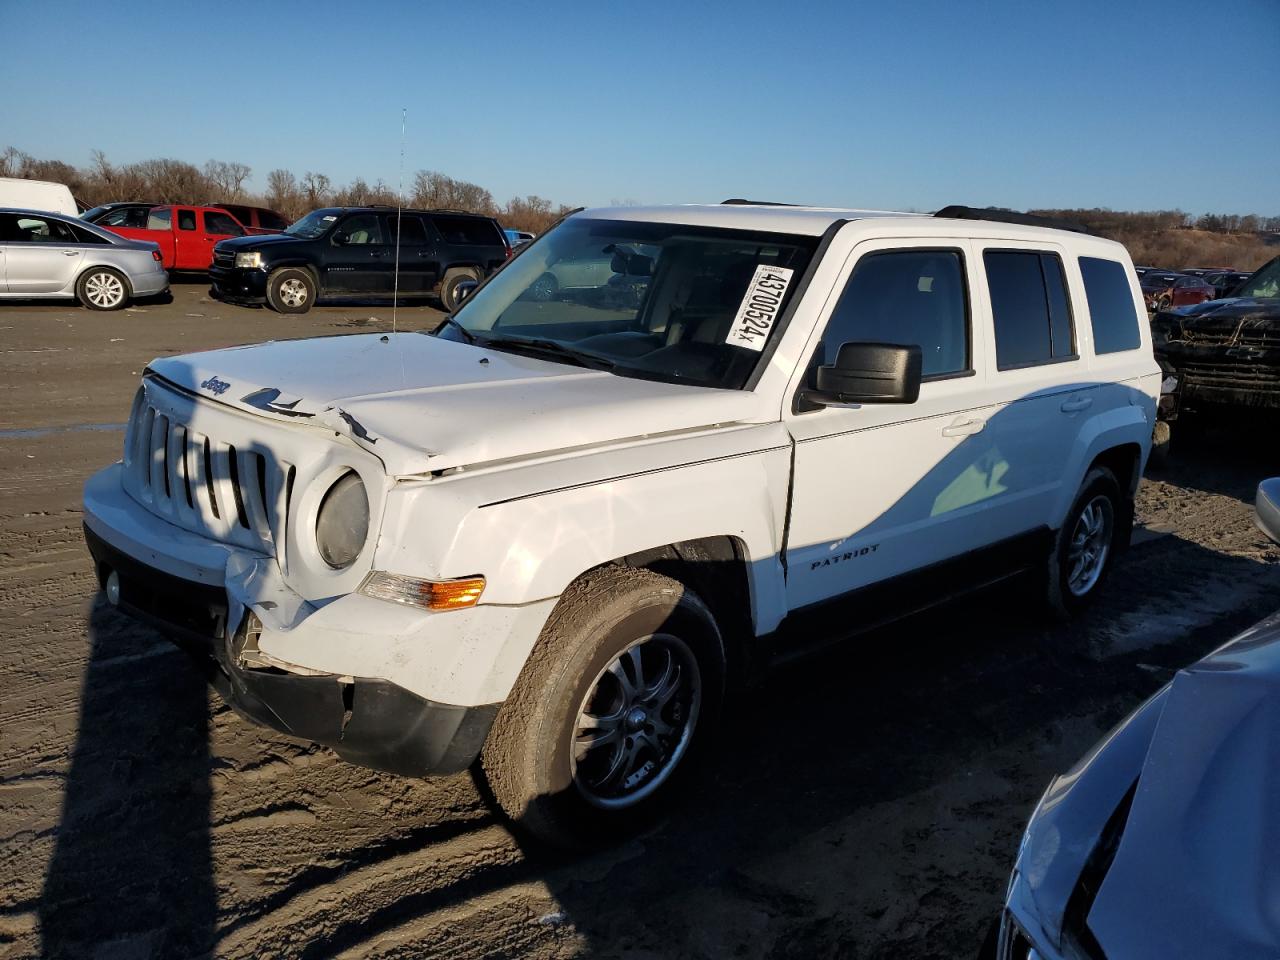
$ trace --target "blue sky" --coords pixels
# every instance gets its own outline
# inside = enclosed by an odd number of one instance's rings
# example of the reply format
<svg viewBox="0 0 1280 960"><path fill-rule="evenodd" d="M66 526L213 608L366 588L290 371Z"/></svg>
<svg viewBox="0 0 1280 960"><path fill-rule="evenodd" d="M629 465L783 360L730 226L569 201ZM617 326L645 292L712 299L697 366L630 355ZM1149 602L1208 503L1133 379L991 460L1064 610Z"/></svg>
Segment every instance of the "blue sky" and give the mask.
<svg viewBox="0 0 1280 960"><path fill-rule="evenodd" d="M324 172L334 181L397 179L401 106L408 109L405 170L434 169L487 186L499 201L527 193L576 204L718 201L726 197L929 210L950 202L1025 207L1073 206L1280 214L1280 0L1228 0L1212 3L1123 0L1042 0L795 3L712 2L563 3L222 0L206 3L1 0L0 145L86 165L96 147L117 163L165 155L201 164L211 158L249 163L260 188L271 168Z"/></svg>

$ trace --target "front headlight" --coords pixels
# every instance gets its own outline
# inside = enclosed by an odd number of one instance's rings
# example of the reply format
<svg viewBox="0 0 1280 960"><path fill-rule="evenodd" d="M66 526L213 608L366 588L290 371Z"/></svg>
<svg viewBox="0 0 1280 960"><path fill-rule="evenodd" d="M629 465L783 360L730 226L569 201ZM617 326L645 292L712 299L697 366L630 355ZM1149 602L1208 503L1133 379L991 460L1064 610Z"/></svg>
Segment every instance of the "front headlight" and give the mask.
<svg viewBox="0 0 1280 960"><path fill-rule="evenodd" d="M253 252L237 253L235 257L235 266L238 268L262 268L262 253L255 251Z"/></svg>
<svg viewBox="0 0 1280 960"><path fill-rule="evenodd" d="M369 502L363 481L355 471L349 471L337 480L324 495L317 514L316 527L316 544L321 557L331 567L338 570L347 568L358 558L368 536L369 522Z"/></svg>

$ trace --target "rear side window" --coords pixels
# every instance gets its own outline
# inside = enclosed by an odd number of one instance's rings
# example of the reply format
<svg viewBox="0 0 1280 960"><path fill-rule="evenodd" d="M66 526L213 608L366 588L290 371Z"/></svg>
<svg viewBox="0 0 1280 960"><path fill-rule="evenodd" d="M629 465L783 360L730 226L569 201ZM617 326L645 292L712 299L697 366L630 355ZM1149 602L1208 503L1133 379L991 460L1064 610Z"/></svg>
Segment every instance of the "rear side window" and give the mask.
<svg viewBox="0 0 1280 960"><path fill-rule="evenodd" d="M427 237L421 220L415 216L405 215L399 218L400 228L400 243L407 246L420 245L427 245ZM394 243L397 224L397 217L389 216L388 221Z"/></svg>
<svg viewBox="0 0 1280 960"><path fill-rule="evenodd" d="M1003 370L1074 358L1074 339L1070 307L1061 263L1057 255L1032 251L986 251L983 256L991 298L997 350L997 368Z"/></svg>
<svg viewBox="0 0 1280 960"><path fill-rule="evenodd" d="M204 215L206 232L211 234L220 235L240 236L244 235L244 229L231 216L217 211L206 211Z"/></svg>
<svg viewBox="0 0 1280 960"><path fill-rule="evenodd" d="M186 231L194 231L196 228L196 218L195 211L183 209L178 211L178 229Z"/></svg>
<svg viewBox="0 0 1280 960"><path fill-rule="evenodd" d="M284 218L273 212L265 210L260 210L258 215L259 219L259 226L263 228L278 230L284 230L288 225Z"/></svg>
<svg viewBox="0 0 1280 960"><path fill-rule="evenodd" d="M478 217L456 217L436 215L432 217L433 222L446 242L453 244L473 245L505 246L504 241L493 221Z"/></svg>
<svg viewBox="0 0 1280 960"><path fill-rule="evenodd" d="M824 332L822 363L832 363L841 344L853 341L875 342L921 346L923 375L929 377L953 375L969 370L968 339L968 308L962 257L957 250L912 250L869 254L858 261Z"/></svg>
<svg viewBox="0 0 1280 960"><path fill-rule="evenodd" d="M71 228L76 238L76 242L86 244L108 244L110 241L90 231L86 230L72 224Z"/></svg>
<svg viewBox="0 0 1280 960"><path fill-rule="evenodd" d="M152 230L169 230L171 227L171 210L168 208L154 208L149 212L146 225L146 228Z"/></svg>
<svg viewBox="0 0 1280 960"><path fill-rule="evenodd" d="M1118 262L1101 258L1081 257L1079 261L1090 313L1095 354L1105 354L1131 350L1140 347L1139 319L1125 268Z"/></svg>

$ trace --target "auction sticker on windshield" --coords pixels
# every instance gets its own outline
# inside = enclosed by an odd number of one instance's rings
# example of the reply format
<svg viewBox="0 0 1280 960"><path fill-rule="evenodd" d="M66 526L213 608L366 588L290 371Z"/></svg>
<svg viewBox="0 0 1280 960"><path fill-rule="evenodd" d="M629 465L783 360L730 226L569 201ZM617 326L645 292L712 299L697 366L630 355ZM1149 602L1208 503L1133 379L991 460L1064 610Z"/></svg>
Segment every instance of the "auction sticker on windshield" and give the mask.
<svg viewBox="0 0 1280 960"><path fill-rule="evenodd" d="M746 348L758 352L762 351L778 315L794 271L789 268L762 265L757 267L725 340L727 344Z"/></svg>

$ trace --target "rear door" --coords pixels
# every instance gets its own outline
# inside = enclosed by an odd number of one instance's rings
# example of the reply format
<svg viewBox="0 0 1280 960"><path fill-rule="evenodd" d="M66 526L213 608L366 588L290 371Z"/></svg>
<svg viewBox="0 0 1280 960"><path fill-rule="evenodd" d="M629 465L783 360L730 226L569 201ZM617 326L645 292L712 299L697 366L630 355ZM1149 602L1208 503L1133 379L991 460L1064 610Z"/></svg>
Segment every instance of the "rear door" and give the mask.
<svg viewBox="0 0 1280 960"><path fill-rule="evenodd" d="M246 235L243 227L227 212L219 210L204 210L200 212L203 224L203 231L198 231L199 243L199 256L201 265L197 269L208 269L212 262L214 246L222 240Z"/></svg>
<svg viewBox="0 0 1280 960"><path fill-rule="evenodd" d="M408 294L429 293L439 278L436 271L437 260L433 240L429 237L421 216L406 213L397 218L396 214L387 214L386 221L393 249L393 262L398 253L399 273L399 291ZM396 246L397 222L399 222L399 242Z"/></svg>
<svg viewBox="0 0 1280 960"><path fill-rule="evenodd" d="M69 225L57 219L33 214L0 214L0 245L3 249L6 288L8 293L36 295L58 292L70 287L78 273L84 252L83 246Z"/></svg>
<svg viewBox="0 0 1280 960"><path fill-rule="evenodd" d="M998 540L1056 526L1061 518L1054 515L1064 482L1075 484L1076 478L1063 479L1081 428L1102 403L1080 351L1073 304L1079 281L1074 262L1068 275L1066 253L1056 244L1001 240L977 242L982 269L979 293L992 320L987 329L991 395L997 402L984 432L996 488L986 518L988 536Z"/></svg>

